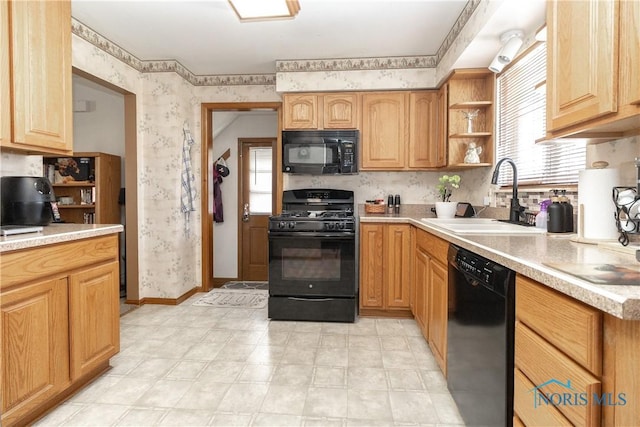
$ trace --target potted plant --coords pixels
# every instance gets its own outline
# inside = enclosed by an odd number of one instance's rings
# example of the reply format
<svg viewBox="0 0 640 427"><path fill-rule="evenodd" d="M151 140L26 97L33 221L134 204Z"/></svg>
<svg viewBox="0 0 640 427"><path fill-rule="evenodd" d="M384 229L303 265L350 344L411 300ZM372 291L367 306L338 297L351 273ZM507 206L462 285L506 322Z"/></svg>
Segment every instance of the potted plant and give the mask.
<svg viewBox="0 0 640 427"><path fill-rule="evenodd" d="M459 175L447 175L445 174L439 178L437 189L442 201L435 202L436 214L438 218L454 218L455 216L457 206L457 202L451 202L450 198L454 189L458 189L460 184L461 179Z"/></svg>

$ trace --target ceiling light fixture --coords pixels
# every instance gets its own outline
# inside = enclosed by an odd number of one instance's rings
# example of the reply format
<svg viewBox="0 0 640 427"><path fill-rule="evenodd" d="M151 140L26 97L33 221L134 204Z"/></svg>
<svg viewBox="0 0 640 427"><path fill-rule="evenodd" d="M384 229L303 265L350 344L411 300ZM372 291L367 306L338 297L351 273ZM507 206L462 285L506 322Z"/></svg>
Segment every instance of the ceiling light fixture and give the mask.
<svg viewBox="0 0 640 427"><path fill-rule="evenodd" d="M502 46L501 49L488 67L492 72L497 73L501 72L505 65L506 65L512 61L518 52L523 43L524 32L520 30L511 30L502 34L500 38Z"/></svg>
<svg viewBox="0 0 640 427"><path fill-rule="evenodd" d="M300 9L299 0L228 0L234 11L242 22L258 21L282 19L291 19L296 16Z"/></svg>

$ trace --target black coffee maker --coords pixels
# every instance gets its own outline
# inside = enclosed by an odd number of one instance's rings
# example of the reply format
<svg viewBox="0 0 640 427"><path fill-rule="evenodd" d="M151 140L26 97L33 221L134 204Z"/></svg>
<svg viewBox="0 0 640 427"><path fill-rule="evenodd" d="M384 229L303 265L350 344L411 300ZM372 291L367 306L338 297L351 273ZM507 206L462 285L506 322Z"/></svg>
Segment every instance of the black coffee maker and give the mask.
<svg viewBox="0 0 640 427"><path fill-rule="evenodd" d="M39 226L48 225L53 219L51 203L56 201L52 186L49 180L44 177L11 176L0 177L0 225L18 225Z"/></svg>

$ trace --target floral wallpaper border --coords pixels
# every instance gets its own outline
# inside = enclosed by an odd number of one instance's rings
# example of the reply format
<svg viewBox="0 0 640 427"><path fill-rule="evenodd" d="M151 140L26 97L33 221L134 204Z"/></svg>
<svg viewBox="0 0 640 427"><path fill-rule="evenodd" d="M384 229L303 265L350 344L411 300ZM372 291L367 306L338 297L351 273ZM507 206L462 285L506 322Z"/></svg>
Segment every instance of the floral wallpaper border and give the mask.
<svg viewBox="0 0 640 427"><path fill-rule="evenodd" d="M435 55L421 56L395 57L363 58L335 59L309 60L282 60L276 61L276 72L298 72L321 71L351 71L374 70L406 69L421 68L435 68L453 43L475 10L482 0L469 0Z"/></svg>
<svg viewBox="0 0 640 427"><path fill-rule="evenodd" d="M276 60L276 72L298 72L321 71L353 71L372 70L395 69L428 68L433 68L437 65L436 56L411 56L407 57L390 57L368 58L331 59L311 60Z"/></svg>
<svg viewBox="0 0 640 427"><path fill-rule="evenodd" d="M89 27L72 17L72 33L81 38L131 67L137 71L143 73L166 72L174 72L190 83L195 86L217 86L262 85L275 85L275 74L239 75L196 75L176 60L141 60L116 44L93 30Z"/></svg>
<svg viewBox="0 0 640 427"><path fill-rule="evenodd" d="M276 72L340 71L392 70L399 69L435 68L441 59L454 42L466 23L482 0L469 0L450 31L439 48L436 55L395 57L361 58L310 60L276 60ZM194 86L226 86L249 85L276 85L276 74L236 75L196 75L179 62L175 60L142 60L138 58L76 19L72 17L72 33L76 35L142 73L167 72L174 72L182 77Z"/></svg>

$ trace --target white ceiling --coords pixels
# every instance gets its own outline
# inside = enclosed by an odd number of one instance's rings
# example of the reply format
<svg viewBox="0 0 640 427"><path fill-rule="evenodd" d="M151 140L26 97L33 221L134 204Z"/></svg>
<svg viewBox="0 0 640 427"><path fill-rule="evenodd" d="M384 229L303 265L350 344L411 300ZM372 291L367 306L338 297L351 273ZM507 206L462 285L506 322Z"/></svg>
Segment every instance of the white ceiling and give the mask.
<svg viewBox="0 0 640 427"><path fill-rule="evenodd" d="M73 17L142 60L177 60L196 75L275 73L275 60L367 58L435 55L466 4L467 0L299 0L301 9L296 19L265 22L240 22L226 0L190 1L149 0L144 1L90 0L72 0L72 13ZM501 3L499 10L481 31L455 64L456 68L488 66L499 48L499 34L514 28L523 29L527 35L544 23L545 0L481 0Z"/></svg>

